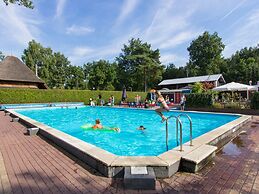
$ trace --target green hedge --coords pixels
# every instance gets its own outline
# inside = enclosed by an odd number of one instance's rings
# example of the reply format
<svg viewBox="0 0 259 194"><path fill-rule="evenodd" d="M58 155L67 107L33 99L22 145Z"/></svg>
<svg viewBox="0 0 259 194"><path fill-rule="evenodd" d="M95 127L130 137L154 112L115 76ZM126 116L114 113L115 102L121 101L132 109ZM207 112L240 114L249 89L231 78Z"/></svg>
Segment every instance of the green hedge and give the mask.
<svg viewBox="0 0 259 194"><path fill-rule="evenodd" d="M199 94L192 93L194 94L189 94L186 99L186 107L208 107L212 106L213 102L212 94L207 94L203 93Z"/></svg>
<svg viewBox="0 0 259 194"><path fill-rule="evenodd" d="M255 92L251 98L251 108L254 109L259 109L259 92L256 92L256 94Z"/></svg>
<svg viewBox="0 0 259 194"><path fill-rule="evenodd" d="M122 91L99 91L93 90L95 91L85 90L55 90L47 89L49 90L29 89L0 89L0 104L26 103L37 103L60 102L83 102L86 104L90 103L89 102L89 98L97 99L98 95L101 94L103 99L107 102L110 96L114 94L115 100L115 104L117 104L121 101ZM142 92L127 92L127 97L128 95L127 101L134 101L134 99L137 94L140 95L143 101L146 97L146 93Z"/></svg>

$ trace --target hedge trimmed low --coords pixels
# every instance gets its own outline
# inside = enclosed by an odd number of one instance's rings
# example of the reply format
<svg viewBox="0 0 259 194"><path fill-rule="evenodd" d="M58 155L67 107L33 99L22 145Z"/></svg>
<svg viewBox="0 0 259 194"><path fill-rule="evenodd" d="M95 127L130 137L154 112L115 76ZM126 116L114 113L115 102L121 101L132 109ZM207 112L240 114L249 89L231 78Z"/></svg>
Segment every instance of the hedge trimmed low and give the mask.
<svg viewBox="0 0 259 194"><path fill-rule="evenodd" d="M189 107L210 107L212 106L213 102L212 94L198 93L200 94L194 93L193 94L189 94L187 97L186 102L186 106Z"/></svg>
<svg viewBox="0 0 259 194"><path fill-rule="evenodd" d="M112 94L115 98L115 104L117 104L121 101L122 91L109 91L87 90L56 90L47 89L49 90L31 89L0 89L0 104L7 104L30 103L38 103L61 102L84 102L85 104L89 104L89 98L97 99L99 94L102 95L102 99L104 99L106 103ZM136 95L141 96L141 99L144 100L147 94L143 92L127 92L127 101L134 101Z"/></svg>
<svg viewBox="0 0 259 194"><path fill-rule="evenodd" d="M253 94L251 98L251 108L254 109L259 109L259 92L257 92Z"/></svg>

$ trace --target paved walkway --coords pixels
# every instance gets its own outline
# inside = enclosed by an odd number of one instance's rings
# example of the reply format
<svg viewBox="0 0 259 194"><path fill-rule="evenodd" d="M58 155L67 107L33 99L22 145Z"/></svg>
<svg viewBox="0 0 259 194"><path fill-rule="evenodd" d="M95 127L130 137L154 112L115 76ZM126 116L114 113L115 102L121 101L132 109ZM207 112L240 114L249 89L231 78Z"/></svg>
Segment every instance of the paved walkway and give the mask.
<svg viewBox="0 0 259 194"><path fill-rule="evenodd" d="M25 135L26 129L22 124L10 122L10 116L4 116L4 112L0 112L0 194L5 193L22 193L26 194L35 193L116 193L212 193L259 193L259 117L254 118L252 122L248 123L244 128L247 132L236 138L233 142L226 145L223 150L218 153L213 162L198 173L194 174L186 173L178 173L168 179L156 180L156 191L125 190L121 179L113 179L104 177L60 148L54 145L42 137L36 136L32 137Z"/></svg>

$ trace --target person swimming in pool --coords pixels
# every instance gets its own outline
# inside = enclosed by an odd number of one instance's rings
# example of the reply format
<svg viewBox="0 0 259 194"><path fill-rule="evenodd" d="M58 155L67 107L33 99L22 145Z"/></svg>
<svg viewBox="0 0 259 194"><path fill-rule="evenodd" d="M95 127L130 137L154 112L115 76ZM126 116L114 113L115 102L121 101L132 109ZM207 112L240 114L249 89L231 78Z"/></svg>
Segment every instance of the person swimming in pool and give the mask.
<svg viewBox="0 0 259 194"><path fill-rule="evenodd" d="M142 131L146 129L145 127L141 125L140 127L139 125L139 129L138 127L137 129Z"/></svg>
<svg viewBox="0 0 259 194"><path fill-rule="evenodd" d="M96 119L95 123L96 124L91 127L94 129L102 129L103 127L100 121L100 119Z"/></svg>
<svg viewBox="0 0 259 194"><path fill-rule="evenodd" d="M95 123L96 124L91 127L94 129L103 129L104 128L102 124L101 123L100 119L96 119ZM109 129L117 132L120 132L120 129L118 128L110 128L109 126Z"/></svg>
<svg viewBox="0 0 259 194"><path fill-rule="evenodd" d="M159 91L156 91L157 97L158 95L157 102L161 103L160 104L160 108L155 109L156 112L162 119L161 123L162 122L163 122L167 119L163 114L162 112L168 112L169 110L169 108L164 98Z"/></svg>

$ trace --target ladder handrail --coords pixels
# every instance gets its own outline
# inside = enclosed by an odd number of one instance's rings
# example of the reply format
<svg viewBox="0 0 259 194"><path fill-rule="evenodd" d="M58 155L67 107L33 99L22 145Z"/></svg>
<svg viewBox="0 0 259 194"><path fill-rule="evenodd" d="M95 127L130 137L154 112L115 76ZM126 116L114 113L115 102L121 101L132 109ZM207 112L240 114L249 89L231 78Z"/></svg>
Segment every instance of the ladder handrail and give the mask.
<svg viewBox="0 0 259 194"><path fill-rule="evenodd" d="M178 138L179 140L178 135L178 121L180 120L180 124L182 127L182 122L181 121L177 116L172 115L167 118L168 119L169 119L173 117L176 118L176 138L177 146L179 146L179 143Z"/></svg>
<svg viewBox="0 0 259 194"><path fill-rule="evenodd" d="M180 151L182 151L182 122L179 117L172 115L168 117L167 116L166 123L166 142L167 152L168 150L168 120L171 118L175 118L176 120L176 136L177 146L178 144L178 123L180 123Z"/></svg>
<svg viewBox="0 0 259 194"><path fill-rule="evenodd" d="M190 125L190 146L194 145L192 143L192 120L190 116L184 113L182 113L177 116L179 120L181 116L186 116L188 118Z"/></svg>

